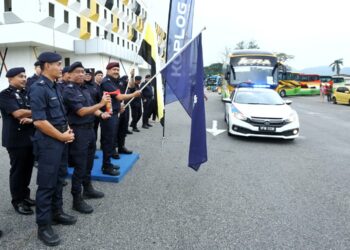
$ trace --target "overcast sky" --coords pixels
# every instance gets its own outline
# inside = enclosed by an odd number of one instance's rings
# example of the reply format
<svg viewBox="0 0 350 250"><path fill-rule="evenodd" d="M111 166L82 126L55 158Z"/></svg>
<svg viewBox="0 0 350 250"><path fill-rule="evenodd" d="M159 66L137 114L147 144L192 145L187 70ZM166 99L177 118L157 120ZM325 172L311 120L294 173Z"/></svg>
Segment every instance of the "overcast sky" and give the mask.
<svg viewBox="0 0 350 250"><path fill-rule="evenodd" d="M195 6L193 36L205 25L207 29L203 35L204 65L222 61L222 54L226 47L233 49L239 41L256 40L261 49L276 52L283 52L296 57L288 63L293 67L299 69L324 65L328 65L336 59L344 58L344 66L350 66L350 0L238 0L195 0ZM166 29L167 21L169 0L145 0L150 12L156 15L156 20Z"/></svg>

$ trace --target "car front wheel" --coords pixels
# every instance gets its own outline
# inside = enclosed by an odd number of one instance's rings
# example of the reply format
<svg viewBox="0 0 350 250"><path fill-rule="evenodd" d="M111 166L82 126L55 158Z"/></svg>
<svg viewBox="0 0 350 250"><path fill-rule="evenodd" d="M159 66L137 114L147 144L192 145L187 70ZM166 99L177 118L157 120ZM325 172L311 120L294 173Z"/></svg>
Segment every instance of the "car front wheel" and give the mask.
<svg viewBox="0 0 350 250"><path fill-rule="evenodd" d="M281 90L280 93L279 93L281 97L286 97L286 91L285 90Z"/></svg>

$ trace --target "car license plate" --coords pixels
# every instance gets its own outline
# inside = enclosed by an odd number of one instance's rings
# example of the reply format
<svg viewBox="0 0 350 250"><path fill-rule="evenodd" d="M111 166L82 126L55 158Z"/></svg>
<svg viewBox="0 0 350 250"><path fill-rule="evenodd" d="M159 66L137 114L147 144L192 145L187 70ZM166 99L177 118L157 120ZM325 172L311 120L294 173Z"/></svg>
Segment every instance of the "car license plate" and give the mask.
<svg viewBox="0 0 350 250"><path fill-rule="evenodd" d="M259 132L260 131L275 132L276 130L276 128L272 126L260 126L259 128Z"/></svg>

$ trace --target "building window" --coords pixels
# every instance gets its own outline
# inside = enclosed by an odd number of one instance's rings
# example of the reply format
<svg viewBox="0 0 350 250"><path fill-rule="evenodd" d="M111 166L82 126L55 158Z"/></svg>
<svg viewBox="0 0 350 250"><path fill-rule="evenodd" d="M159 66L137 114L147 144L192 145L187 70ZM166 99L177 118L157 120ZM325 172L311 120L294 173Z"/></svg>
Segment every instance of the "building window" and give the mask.
<svg viewBox="0 0 350 250"><path fill-rule="evenodd" d="M108 31L105 30L104 33L104 39L107 39L108 35Z"/></svg>
<svg viewBox="0 0 350 250"><path fill-rule="evenodd" d="M111 42L114 42L114 34L111 34Z"/></svg>
<svg viewBox="0 0 350 250"><path fill-rule="evenodd" d="M123 21L122 26L122 31L126 30L125 29L125 23Z"/></svg>
<svg viewBox="0 0 350 250"><path fill-rule="evenodd" d="M96 36L99 37L100 35L100 30L98 26L96 28Z"/></svg>
<svg viewBox="0 0 350 250"><path fill-rule="evenodd" d="M112 13L110 17L111 19L111 23L113 23L113 15Z"/></svg>
<svg viewBox="0 0 350 250"><path fill-rule="evenodd" d="M96 4L96 13L99 14L99 6L100 5Z"/></svg>
<svg viewBox="0 0 350 250"><path fill-rule="evenodd" d="M127 49L129 49L129 42L127 42Z"/></svg>
<svg viewBox="0 0 350 250"><path fill-rule="evenodd" d="M125 47L125 40L123 38L122 43L122 47Z"/></svg>
<svg viewBox="0 0 350 250"><path fill-rule="evenodd" d="M104 19L107 19L107 10L105 8L104 13Z"/></svg>
<svg viewBox="0 0 350 250"><path fill-rule="evenodd" d="M120 43L120 39L121 38L117 37L117 45L121 44Z"/></svg>
<svg viewBox="0 0 350 250"><path fill-rule="evenodd" d="M77 17L76 22L76 27L79 28L80 28L80 17Z"/></svg>
<svg viewBox="0 0 350 250"><path fill-rule="evenodd" d="M89 22L87 22L87 29L88 33L91 33L91 23Z"/></svg>
<svg viewBox="0 0 350 250"><path fill-rule="evenodd" d="M82 1L78 0L76 1L80 3Z"/></svg>
<svg viewBox="0 0 350 250"><path fill-rule="evenodd" d="M91 5L91 1L89 0L87 0L87 8L89 8L90 10Z"/></svg>
<svg viewBox="0 0 350 250"><path fill-rule="evenodd" d="M116 0L117 4L118 9L119 7L119 0Z"/></svg>
<svg viewBox="0 0 350 250"><path fill-rule="evenodd" d="M135 50L137 53L138 49L137 51L137 46L135 46Z"/></svg>
<svg viewBox="0 0 350 250"><path fill-rule="evenodd" d="M67 57L65 58L64 59L64 65L66 66L70 66L70 59L71 58Z"/></svg>
<svg viewBox="0 0 350 250"><path fill-rule="evenodd" d="M49 15L50 17L54 17L54 12L55 12L54 8L54 4L50 3L49 4Z"/></svg>
<svg viewBox="0 0 350 250"><path fill-rule="evenodd" d="M11 12L12 10L12 0L5 0L4 7L5 12Z"/></svg>
<svg viewBox="0 0 350 250"><path fill-rule="evenodd" d="M132 43L131 45L131 49L133 52L134 48L134 45Z"/></svg>
<svg viewBox="0 0 350 250"><path fill-rule="evenodd" d="M69 12L65 10L64 13L64 22L68 24L69 22Z"/></svg>
<svg viewBox="0 0 350 250"><path fill-rule="evenodd" d="M129 9L127 9L127 16L129 16Z"/></svg>
<svg viewBox="0 0 350 250"><path fill-rule="evenodd" d="M119 17L117 20L117 25L119 28Z"/></svg>
<svg viewBox="0 0 350 250"><path fill-rule="evenodd" d="M122 11L125 12L125 7L123 3L122 7Z"/></svg>

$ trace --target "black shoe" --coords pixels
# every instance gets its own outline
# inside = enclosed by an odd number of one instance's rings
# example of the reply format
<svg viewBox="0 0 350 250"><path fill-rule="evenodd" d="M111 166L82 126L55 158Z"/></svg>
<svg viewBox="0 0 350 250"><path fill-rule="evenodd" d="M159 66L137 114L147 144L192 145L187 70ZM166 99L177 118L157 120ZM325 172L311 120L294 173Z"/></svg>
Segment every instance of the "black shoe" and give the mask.
<svg viewBox="0 0 350 250"><path fill-rule="evenodd" d="M145 124L149 127L153 127L153 126L149 124Z"/></svg>
<svg viewBox="0 0 350 250"><path fill-rule="evenodd" d="M133 128L133 131L135 132L139 132L141 131L137 128Z"/></svg>
<svg viewBox="0 0 350 250"><path fill-rule="evenodd" d="M150 129L149 128L147 125L142 125L142 128L146 129Z"/></svg>
<svg viewBox="0 0 350 250"><path fill-rule="evenodd" d="M27 205L23 202L19 202L21 203L15 204L13 205L16 212L23 215L32 215L34 213L32 209Z"/></svg>
<svg viewBox="0 0 350 250"><path fill-rule="evenodd" d="M125 146L118 149L119 154L132 154L132 151L128 150Z"/></svg>
<svg viewBox="0 0 350 250"><path fill-rule="evenodd" d="M33 206L34 206L36 205L36 201L32 199L29 197L27 199L26 197L23 201L24 204L30 207Z"/></svg>
<svg viewBox="0 0 350 250"><path fill-rule="evenodd" d="M3 233L0 229L0 239L2 237Z"/></svg>
<svg viewBox="0 0 350 250"><path fill-rule="evenodd" d="M40 225L38 228L38 237L45 245L50 246L56 246L60 244L60 240L59 236L55 233L51 226L52 225Z"/></svg>
<svg viewBox="0 0 350 250"><path fill-rule="evenodd" d="M126 134L132 134L134 133L129 130L127 130Z"/></svg>
<svg viewBox="0 0 350 250"><path fill-rule="evenodd" d="M74 216L69 215L65 213L63 211L59 213L56 213L52 218L52 223L55 225L59 224L66 225L72 225L76 223L77 222L77 218Z"/></svg>
<svg viewBox="0 0 350 250"><path fill-rule="evenodd" d="M73 195L73 210L75 210L81 213L88 214L92 213L93 212L93 208L85 202L81 195L81 194Z"/></svg>
<svg viewBox="0 0 350 250"><path fill-rule="evenodd" d="M96 199L104 197L104 193L99 191L95 190L91 183L88 184L90 185L84 186L83 197L85 199Z"/></svg>
<svg viewBox="0 0 350 250"><path fill-rule="evenodd" d="M102 170L103 174L114 176L119 176L120 174L119 170L115 168L112 166L105 166L107 167L103 167Z"/></svg>
<svg viewBox="0 0 350 250"><path fill-rule="evenodd" d="M111 158L116 159L120 159L120 157L118 153L116 152L112 154Z"/></svg>

